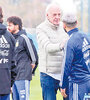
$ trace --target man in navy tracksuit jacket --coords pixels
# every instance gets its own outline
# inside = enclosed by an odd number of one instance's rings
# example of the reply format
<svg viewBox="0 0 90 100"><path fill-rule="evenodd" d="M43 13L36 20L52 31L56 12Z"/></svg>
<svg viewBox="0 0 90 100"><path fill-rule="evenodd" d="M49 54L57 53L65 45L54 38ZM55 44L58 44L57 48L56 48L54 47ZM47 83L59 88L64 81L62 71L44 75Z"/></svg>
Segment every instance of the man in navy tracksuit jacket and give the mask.
<svg viewBox="0 0 90 100"><path fill-rule="evenodd" d="M12 54L14 54L15 40L13 36L11 36L13 35L9 33L6 28L3 24L3 19L2 21L3 16L2 12L2 8L0 6L0 100L10 100L10 96L11 82L11 70L14 69L10 66L12 66L13 58L14 55Z"/></svg>
<svg viewBox="0 0 90 100"><path fill-rule="evenodd" d="M90 96L90 39L82 32L80 32L76 26L77 24L77 19L75 14L73 13L68 13L63 16L63 26L66 32L69 34L70 38L67 43L66 46L65 50L65 54L63 64L62 77L62 81L61 88L62 86L61 93L65 98L67 96L65 92L65 89L67 85L67 80L69 77L69 100L86 100L85 97L85 95L88 95L90 98L89 94Z"/></svg>
<svg viewBox="0 0 90 100"><path fill-rule="evenodd" d="M31 39L30 39L26 36L26 32L23 30L22 29L22 22L20 18L16 16L12 16L7 19L8 26L8 30L12 33L15 38L16 42L15 51L15 59L14 57L16 64L16 66L17 70L16 68L17 74L15 80L15 82L13 86L13 100L29 100L29 96L30 92L29 94L30 88L30 82L32 78L32 68L34 68L36 63L37 63L37 53L35 48Z"/></svg>

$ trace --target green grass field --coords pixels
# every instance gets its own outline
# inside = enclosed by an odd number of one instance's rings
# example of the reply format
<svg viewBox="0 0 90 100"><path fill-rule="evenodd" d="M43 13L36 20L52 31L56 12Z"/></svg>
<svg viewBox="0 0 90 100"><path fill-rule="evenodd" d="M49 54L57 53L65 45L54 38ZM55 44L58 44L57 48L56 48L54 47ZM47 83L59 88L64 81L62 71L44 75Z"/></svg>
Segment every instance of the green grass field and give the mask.
<svg viewBox="0 0 90 100"><path fill-rule="evenodd" d="M42 100L42 94L41 90L42 92L40 85L40 78L38 68L35 73L35 76L32 77L32 80L30 84L30 100ZM58 90L57 96L57 100L63 100L61 95L59 91Z"/></svg>

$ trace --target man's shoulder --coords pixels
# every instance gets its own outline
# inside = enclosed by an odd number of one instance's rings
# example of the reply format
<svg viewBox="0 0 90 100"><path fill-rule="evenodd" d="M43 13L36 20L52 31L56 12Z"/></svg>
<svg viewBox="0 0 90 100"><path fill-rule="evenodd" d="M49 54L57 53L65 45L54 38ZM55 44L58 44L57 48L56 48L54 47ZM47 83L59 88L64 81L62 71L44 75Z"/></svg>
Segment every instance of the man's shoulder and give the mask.
<svg viewBox="0 0 90 100"><path fill-rule="evenodd" d="M5 36L9 39L15 40L14 36L8 31L6 31L5 34Z"/></svg>
<svg viewBox="0 0 90 100"><path fill-rule="evenodd" d="M79 44L77 43L80 43L80 39L81 37L79 33L75 33L77 34L72 34L68 41L68 45L73 46L71 45L75 46Z"/></svg>
<svg viewBox="0 0 90 100"><path fill-rule="evenodd" d="M12 36L12 34L8 31L6 29L5 35Z"/></svg>
<svg viewBox="0 0 90 100"><path fill-rule="evenodd" d="M22 39L31 41L31 40L26 34L22 34L19 36L19 40L21 37Z"/></svg>
<svg viewBox="0 0 90 100"><path fill-rule="evenodd" d="M36 29L42 29L40 28L44 29L46 26L45 20L44 22L43 22L36 27Z"/></svg>

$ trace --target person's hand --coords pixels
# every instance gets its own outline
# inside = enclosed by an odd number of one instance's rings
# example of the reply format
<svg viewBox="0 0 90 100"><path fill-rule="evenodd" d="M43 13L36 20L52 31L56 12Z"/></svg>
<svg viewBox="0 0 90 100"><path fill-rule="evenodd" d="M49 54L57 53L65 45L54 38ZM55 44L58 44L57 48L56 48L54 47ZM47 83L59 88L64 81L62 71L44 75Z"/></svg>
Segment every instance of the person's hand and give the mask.
<svg viewBox="0 0 90 100"><path fill-rule="evenodd" d="M61 44L60 45L60 49L63 50L65 46L66 42L66 40L63 40Z"/></svg>
<svg viewBox="0 0 90 100"><path fill-rule="evenodd" d="M35 64L31 64L32 68L33 70L35 66Z"/></svg>
<svg viewBox="0 0 90 100"><path fill-rule="evenodd" d="M66 44L62 43L60 45L60 49L63 50L65 45Z"/></svg>
<svg viewBox="0 0 90 100"><path fill-rule="evenodd" d="M12 88L11 86L10 92L12 95Z"/></svg>
<svg viewBox="0 0 90 100"><path fill-rule="evenodd" d="M67 89L60 89L62 95L65 99L67 96L66 92L65 94L66 90Z"/></svg>

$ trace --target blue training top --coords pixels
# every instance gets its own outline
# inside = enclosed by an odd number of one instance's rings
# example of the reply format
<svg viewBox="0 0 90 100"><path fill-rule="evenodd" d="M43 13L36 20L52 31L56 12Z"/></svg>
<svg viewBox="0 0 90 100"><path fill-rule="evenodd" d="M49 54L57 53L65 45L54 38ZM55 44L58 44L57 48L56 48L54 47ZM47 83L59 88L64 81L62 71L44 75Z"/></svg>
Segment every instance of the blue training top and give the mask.
<svg viewBox="0 0 90 100"><path fill-rule="evenodd" d="M74 28L76 29L73 29L67 33L70 35L70 38L67 43L65 50L65 54L63 64L62 76L61 87L64 88L65 88L67 84L67 80L69 76L69 81L73 82L74 83L82 83L86 81L90 80L90 40L87 36L87 35L79 31L78 28Z"/></svg>

